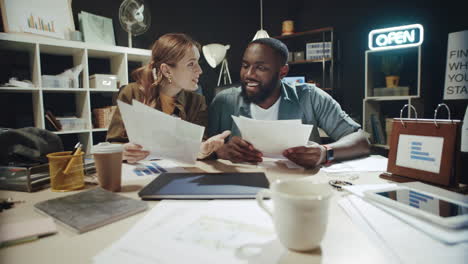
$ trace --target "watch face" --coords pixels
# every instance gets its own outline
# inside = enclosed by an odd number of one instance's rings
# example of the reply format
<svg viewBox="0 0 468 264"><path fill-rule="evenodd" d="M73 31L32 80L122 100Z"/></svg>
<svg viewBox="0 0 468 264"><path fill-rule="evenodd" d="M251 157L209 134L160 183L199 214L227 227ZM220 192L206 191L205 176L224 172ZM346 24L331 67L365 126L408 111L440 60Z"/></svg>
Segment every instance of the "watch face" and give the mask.
<svg viewBox="0 0 468 264"><path fill-rule="evenodd" d="M328 149L327 150L327 161L331 161L334 160L334 150L330 148Z"/></svg>

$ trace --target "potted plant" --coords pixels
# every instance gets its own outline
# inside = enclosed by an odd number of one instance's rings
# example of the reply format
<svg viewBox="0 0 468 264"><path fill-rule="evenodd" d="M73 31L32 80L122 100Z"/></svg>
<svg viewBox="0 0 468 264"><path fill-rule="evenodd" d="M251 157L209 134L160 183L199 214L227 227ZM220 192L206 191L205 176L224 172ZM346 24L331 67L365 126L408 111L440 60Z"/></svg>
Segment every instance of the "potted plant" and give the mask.
<svg viewBox="0 0 468 264"><path fill-rule="evenodd" d="M382 71L385 75L387 88L390 88L397 87L399 82L400 77L399 76L403 66L403 57L398 55L387 55L382 57Z"/></svg>

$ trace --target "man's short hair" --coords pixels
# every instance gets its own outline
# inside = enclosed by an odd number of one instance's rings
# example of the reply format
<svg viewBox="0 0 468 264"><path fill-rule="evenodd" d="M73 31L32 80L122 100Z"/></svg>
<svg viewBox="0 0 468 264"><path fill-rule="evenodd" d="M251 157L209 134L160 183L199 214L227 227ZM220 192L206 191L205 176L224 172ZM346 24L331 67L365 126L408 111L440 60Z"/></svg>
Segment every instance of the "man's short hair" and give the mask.
<svg viewBox="0 0 468 264"><path fill-rule="evenodd" d="M273 49L279 57L280 62L283 66L287 63L288 55L288 49L286 45L281 41L277 39L271 38L261 38L259 39L253 40L249 45L257 43L260 44L266 45Z"/></svg>

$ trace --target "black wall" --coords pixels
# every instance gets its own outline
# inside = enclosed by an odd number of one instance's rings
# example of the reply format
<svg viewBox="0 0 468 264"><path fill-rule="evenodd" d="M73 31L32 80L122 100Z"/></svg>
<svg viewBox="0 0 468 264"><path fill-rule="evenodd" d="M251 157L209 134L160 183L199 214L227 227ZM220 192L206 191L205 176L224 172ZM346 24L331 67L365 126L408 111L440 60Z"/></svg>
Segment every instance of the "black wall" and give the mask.
<svg viewBox="0 0 468 264"><path fill-rule="evenodd" d="M362 117L362 99L364 95L364 55L367 48L367 35L373 29L418 23L423 25L425 32L422 50L421 88L425 106L425 113L419 113L422 116L430 118L436 105L442 101L444 82L446 50L448 33L468 29L467 11L461 1L425 1L420 3L392 1L305 1L292 0L286 1L264 0L264 27L271 36L281 35L281 22L286 19L295 20L295 31L304 31L327 26L335 27L336 39L339 43L339 52L338 63L341 70L341 81L335 92L336 99L340 102L345 110L358 119ZM259 0L241 0L155 1L146 0L151 10L152 24L148 32L133 39L133 47L149 48L153 41L163 34L170 32L183 32L189 34L203 45L211 43L231 44L231 48L228 52L229 68L234 81L238 81L241 56L244 48L260 27L260 17ZM77 15L81 10L113 18L117 46L127 46L127 35L118 22L118 10L122 0L74 0L72 5L75 22L78 28ZM201 83L210 100L212 88L216 85L219 68L211 69L202 58L201 62L204 73L201 79ZM447 101L455 116L460 119L463 115L467 102L463 101Z"/></svg>

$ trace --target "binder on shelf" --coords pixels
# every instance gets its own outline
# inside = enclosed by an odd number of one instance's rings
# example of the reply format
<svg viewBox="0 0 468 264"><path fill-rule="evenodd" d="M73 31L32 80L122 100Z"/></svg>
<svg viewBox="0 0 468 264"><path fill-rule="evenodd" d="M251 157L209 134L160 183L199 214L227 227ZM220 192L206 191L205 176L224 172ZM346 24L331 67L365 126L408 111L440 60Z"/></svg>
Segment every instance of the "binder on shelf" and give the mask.
<svg viewBox="0 0 468 264"><path fill-rule="evenodd" d="M402 118L402 112L408 105L407 103L400 111L400 118L393 118L391 138L389 144L390 148L389 151L387 172L380 175L383 178L399 182L404 182L417 180L428 183L451 189L455 191L460 191L459 187L459 183L468 183L468 177L461 175L460 141L461 125L460 120L452 120L450 117L450 110L446 104L439 104L435 111L434 119L418 119L416 110L410 105L416 114L414 118ZM448 119L437 119L437 111L441 106L445 106L448 112Z"/></svg>
<svg viewBox="0 0 468 264"><path fill-rule="evenodd" d="M382 144L382 145L386 144L386 142L383 130L382 125L378 116L375 115L377 114L371 114L370 117L370 119L372 127L372 131L373 135L374 143L378 144Z"/></svg>
<svg viewBox="0 0 468 264"><path fill-rule="evenodd" d="M56 118L51 111L47 110L45 116L46 124L46 128L51 131L58 131L62 130L62 126L61 124Z"/></svg>

